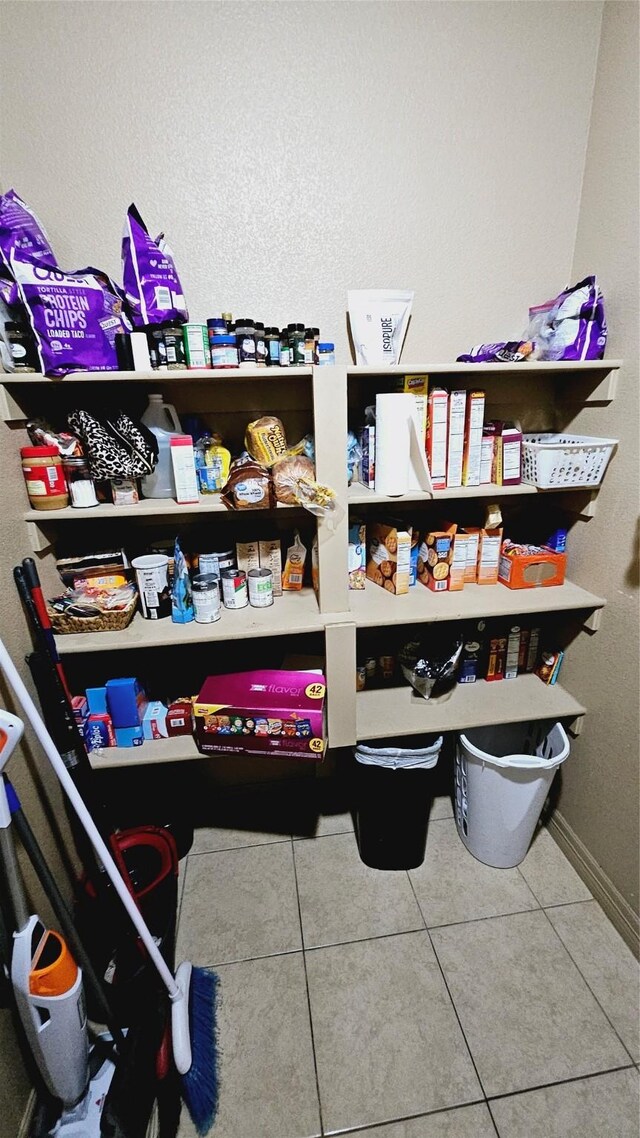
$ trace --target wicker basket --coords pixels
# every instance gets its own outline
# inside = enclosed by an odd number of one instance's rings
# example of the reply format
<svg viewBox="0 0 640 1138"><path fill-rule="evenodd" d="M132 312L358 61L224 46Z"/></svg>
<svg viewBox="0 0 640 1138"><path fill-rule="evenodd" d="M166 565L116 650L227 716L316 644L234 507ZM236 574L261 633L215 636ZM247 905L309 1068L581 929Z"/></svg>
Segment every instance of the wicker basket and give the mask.
<svg viewBox="0 0 640 1138"><path fill-rule="evenodd" d="M522 448L522 482L544 489L568 487L594 487L599 486L614 448L619 440L570 435L548 434L524 434Z"/></svg>
<svg viewBox="0 0 640 1138"><path fill-rule="evenodd" d="M106 611L98 616L84 618L54 611L51 607L47 606L54 632L58 634L69 634L120 631L126 628L131 622L135 614L137 606L137 595L126 609Z"/></svg>

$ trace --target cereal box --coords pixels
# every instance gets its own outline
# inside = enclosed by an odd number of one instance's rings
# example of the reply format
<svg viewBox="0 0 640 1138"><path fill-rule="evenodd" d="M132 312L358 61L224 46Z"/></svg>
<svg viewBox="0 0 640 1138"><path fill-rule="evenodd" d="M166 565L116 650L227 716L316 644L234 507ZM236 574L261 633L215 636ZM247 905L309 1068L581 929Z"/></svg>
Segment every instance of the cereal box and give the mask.
<svg viewBox="0 0 640 1138"><path fill-rule="evenodd" d="M397 595L406 594L409 588L410 555L412 533L411 528L404 528L404 522L391 520L386 523L377 523L370 526L368 559L366 569L367 578L388 591Z"/></svg>
<svg viewBox="0 0 640 1138"><path fill-rule="evenodd" d="M325 676L315 671L271 670L270 669L207 677L194 705L196 743L202 754L230 753L290 757L313 762L321 761L324 753L323 711L326 688Z"/></svg>

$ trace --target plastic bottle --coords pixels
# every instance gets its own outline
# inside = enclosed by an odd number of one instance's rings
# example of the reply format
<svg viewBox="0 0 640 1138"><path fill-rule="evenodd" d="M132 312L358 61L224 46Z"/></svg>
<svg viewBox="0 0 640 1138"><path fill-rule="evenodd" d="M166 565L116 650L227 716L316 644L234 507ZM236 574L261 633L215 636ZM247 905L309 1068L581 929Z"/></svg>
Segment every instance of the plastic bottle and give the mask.
<svg viewBox="0 0 640 1138"><path fill-rule="evenodd" d="M171 404L164 401L162 394L150 394L148 407L142 416L141 420L157 438L159 451L158 462L152 474L142 479L141 487L144 498L171 498L175 496L175 486L173 477L170 446L172 436L184 434L175 407Z"/></svg>

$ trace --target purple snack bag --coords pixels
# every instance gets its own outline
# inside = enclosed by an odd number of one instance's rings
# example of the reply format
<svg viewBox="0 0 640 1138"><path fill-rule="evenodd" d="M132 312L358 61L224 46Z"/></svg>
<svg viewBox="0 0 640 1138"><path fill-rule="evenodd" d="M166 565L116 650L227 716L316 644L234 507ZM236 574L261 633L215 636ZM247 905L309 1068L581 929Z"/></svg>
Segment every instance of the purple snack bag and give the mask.
<svg viewBox="0 0 640 1138"><path fill-rule="evenodd" d="M525 361L531 353L532 347L530 342L512 341L477 345L468 352L457 357L457 362L474 363L489 363L493 362L506 363L515 363Z"/></svg>
<svg viewBox="0 0 640 1138"><path fill-rule="evenodd" d="M11 256L11 270L17 282L21 301L25 306L37 343L41 367L44 374L59 377L73 371L117 370L118 365L115 347L115 334L129 330L129 323L123 315L123 303L114 285L106 275L92 268L67 274L54 265L34 262L14 251Z"/></svg>
<svg viewBox="0 0 640 1138"><path fill-rule="evenodd" d="M188 314L181 285L170 248L164 241L162 233L155 241L151 238L141 217L133 203L128 209L122 243L123 283L134 325L160 324L169 321L188 321Z"/></svg>
<svg viewBox="0 0 640 1138"><path fill-rule="evenodd" d="M47 236L37 216L12 188L5 194L0 196L0 295L7 305L19 303L18 289L12 277L10 265L11 253L15 250L30 257L33 261L44 260L57 267L57 262Z"/></svg>
<svg viewBox="0 0 640 1138"><path fill-rule="evenodd" d="M566 289L548 304L530 310L530 326L535 344L535 354L537 359L553 361L574 361L603 359L607 340L607 328L603 298L595 276L589 276L574 286Z"/></svg>

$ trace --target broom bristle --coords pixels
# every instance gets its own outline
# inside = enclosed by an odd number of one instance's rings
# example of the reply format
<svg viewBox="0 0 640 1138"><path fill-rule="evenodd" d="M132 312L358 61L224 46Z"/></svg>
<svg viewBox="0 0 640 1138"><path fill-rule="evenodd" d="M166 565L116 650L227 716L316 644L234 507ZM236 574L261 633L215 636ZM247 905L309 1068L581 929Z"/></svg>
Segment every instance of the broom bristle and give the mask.
<svg viewBox="0 0 640 1138"><path fill-rule="evenodd" d="M192 1062L189 1071L182 1076L182 1096L198 1134L204 1137L209 1131L216 1117L218 1102L218 1058L216 1012L219 978L214 972L207 969L192 967L189 997L189 1013Z"/></svg>

